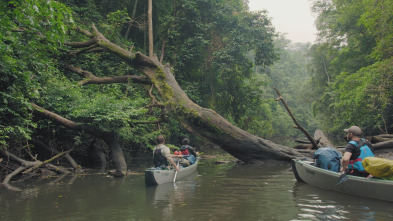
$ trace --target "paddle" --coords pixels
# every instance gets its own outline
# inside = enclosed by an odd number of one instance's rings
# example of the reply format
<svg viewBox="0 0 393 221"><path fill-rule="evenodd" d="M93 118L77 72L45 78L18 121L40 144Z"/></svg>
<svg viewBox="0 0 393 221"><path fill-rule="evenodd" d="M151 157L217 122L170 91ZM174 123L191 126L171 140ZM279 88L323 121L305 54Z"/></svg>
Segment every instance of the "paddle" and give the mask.
<svg viewBox="0 0 393 221"><path fill-rule="evenodd" d="M347 180L348 180L349 177L350 176L344 173L342 173L339 178L337 184L336 182L336 186L339 185Z"/></svg>
<svg viewBox="0 0 393 221"><path fill-rule="evenodd" d="M176 179L178 171L177 169L174 176L174 179L173 181L175 184L176 180ZM179 165L180 159L177 163L177 168ZM176 168L175 167L175 169L176 169Z"/></svg>

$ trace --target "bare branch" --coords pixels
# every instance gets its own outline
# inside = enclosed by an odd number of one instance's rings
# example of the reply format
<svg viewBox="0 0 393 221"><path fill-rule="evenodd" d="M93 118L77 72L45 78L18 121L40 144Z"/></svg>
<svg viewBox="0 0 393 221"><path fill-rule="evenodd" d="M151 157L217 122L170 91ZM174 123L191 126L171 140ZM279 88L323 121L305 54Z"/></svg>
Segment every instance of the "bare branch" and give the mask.
<svg viewBox="0 0 393 221"><path fill-rule="evenodd" d="M101 51L102 51L104 50L97 45L98 44L94 44L90 46L81 50L75 50L70 52L70 54L75 56L79 54L90 52Z"/></svg>
<svg viewBox="0 0 393 221"><path fill-rule="evenodd" d="M53 148L52 148L45 144L41 141L40 140L32 139L31 141L34 145L39 146L47 150L56 153L54 154L58 154L61 152ZM68 154L66 154L65 157L75 170L78 170L80 168L73 158Z"/></svg>
<svg viewBox="0 0 393 221"><path fill-rule="evenodd" d="M93 37L93 34L86 30L81 28L81 26L80 28L79 26L75 28L75 30L87 36L88 37Z"/></svg>
<svg viewBox="0 0 393 221"><path fill-rule="evenodd" d="M6 176L2 183L3 185L9 182L11 179L13 177L22 171L27 167L24 166L20 166L11 173Z"/></svg>
<svg viewBox="0 0 393 221"><path fill-rule="evenodd" d="M275 99L275 101L281 101L286 109L288 113L296 125L296 128L300 130L304 133L311 143L313 148L316 149L318 149L318 146L315 141L312 137L297 121L286 103L282 97L282 96L278 90L279 89L274 88L274 89L278 95L278 98Z"/></svg>
<svg viewBox="0 0 393 221"><path fill-rule="evenodd" d="M71 148L70 150L60 153L53 157L49 159L44 161L45 162L41 162L27 170L21 173L24 174L28 173L46 164L48 164L54 160L62 156L71 152L72 150ZM61 172L63 172L66 170L61 170ZM69 173L67 170L66 173Z"/></svg>
<svg viewBox="0 0 393 221"><path fill-rule="evenodd" d="M129 83L129 80L133 80L131 81L135 83L146 84L150 84L150 80L144 76L130 75L119 76L109 77L97 77L93 74L90 72L82 69L82 68L73 66L68 64L64 65L70 70L80 75L80 76L86 78L78 83L80 84L78 85L97 84L102 84L123 83Z"/></svg>
<svg viewBox="0 0 393 221"><path fill-rule="evenodd" d="M94 39L90 39L90 40L83 42L65 42L64 44L68 46L70 46L74 48L82 48L91 46L96 44L96 40Z"/></svg>

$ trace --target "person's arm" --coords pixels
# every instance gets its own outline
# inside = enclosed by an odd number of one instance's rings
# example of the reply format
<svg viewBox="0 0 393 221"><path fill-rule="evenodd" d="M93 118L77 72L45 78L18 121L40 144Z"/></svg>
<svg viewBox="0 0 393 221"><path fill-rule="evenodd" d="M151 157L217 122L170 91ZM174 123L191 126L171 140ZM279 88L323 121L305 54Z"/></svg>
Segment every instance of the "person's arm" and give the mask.
<svg viewBox="0 0 393 221"><path fill-rule="evenodd" d="M352 153L350 152L345 152L343 157L342 160L342 165L341 172L344 172L348 170L348 166L349 164L350 158L352 155Z"/></svg>
<svg viewBox="0 0 393 221"><path fill-rule="evenodd" d="M349 162L351 157L355 150L356 146L350 143L349 143L345 146L345 150L342 160L342 166L340 171L343 172L347 171L348 169Z"/></svg>
<svg viewBox="0 0 393 221"><path fill-rule="evenodd" d="M164 156L170 164L174 166L175 169L176 167L176 170L179 170L179 168L176 164L172 158L172 156L180 156L178 155L172 155L170 152L170 150L167 146L166 149L165 147L163 151L162 149L162 152Z"/></svg>

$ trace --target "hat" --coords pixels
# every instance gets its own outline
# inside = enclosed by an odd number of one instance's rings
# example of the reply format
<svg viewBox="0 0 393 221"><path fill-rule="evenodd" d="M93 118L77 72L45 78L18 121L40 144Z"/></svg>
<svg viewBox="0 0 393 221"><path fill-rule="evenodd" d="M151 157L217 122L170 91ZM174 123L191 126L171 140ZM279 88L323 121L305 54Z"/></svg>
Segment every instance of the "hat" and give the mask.
<svg viewBox="0 0 393 221"><path fill-rule="evenodd" d="M358 126L352 126L347 129L344 129L344 132L350 132L354 134L356 136L360 136L362 133L361 127L360 129Z"/></svg>

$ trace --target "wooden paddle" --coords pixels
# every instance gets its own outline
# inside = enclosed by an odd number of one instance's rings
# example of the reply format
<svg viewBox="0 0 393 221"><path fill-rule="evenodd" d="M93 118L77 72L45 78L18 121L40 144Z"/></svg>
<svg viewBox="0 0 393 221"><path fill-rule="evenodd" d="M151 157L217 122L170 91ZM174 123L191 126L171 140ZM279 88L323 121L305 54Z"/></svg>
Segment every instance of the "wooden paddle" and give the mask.
<svg viewBox="0 0 393 221"><path fill-rule="evenodd" d="M175 167L176 172L175 173L173 182L175 183L176 181L176 176L177 178L178 169L177 171ZM177 163L177 167L179 167L179 165L180 159Z"/></svg>

